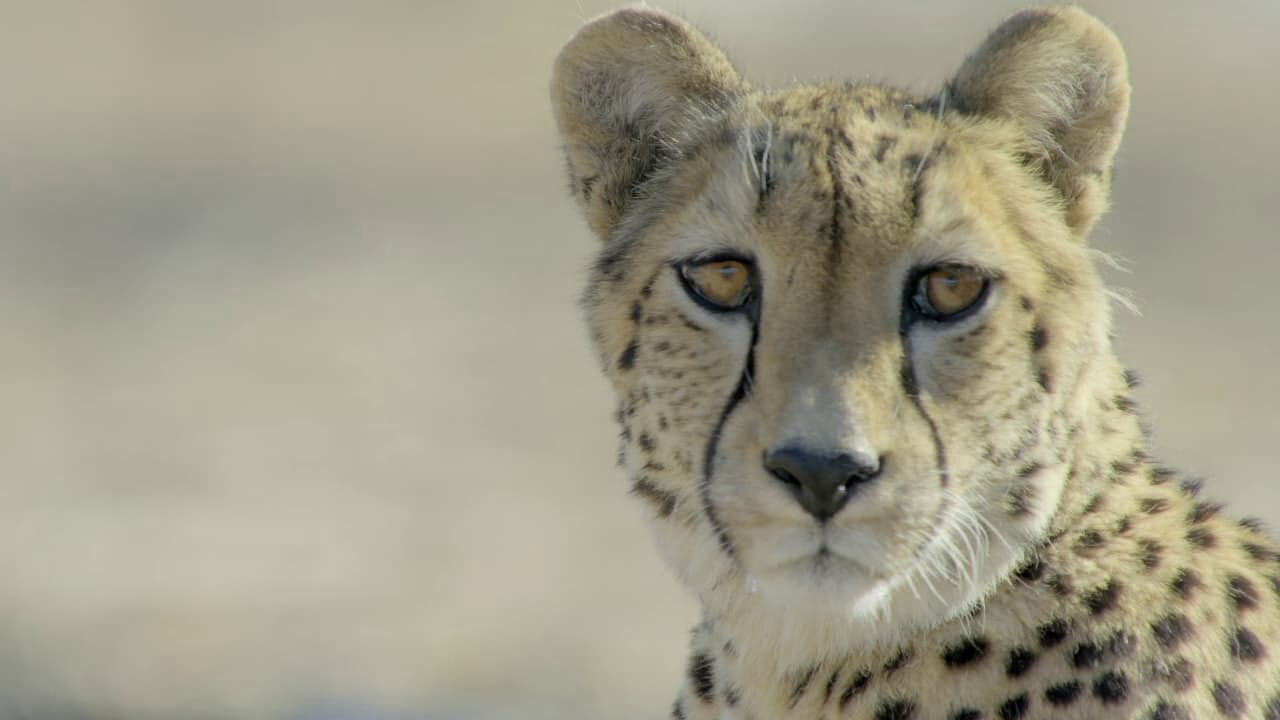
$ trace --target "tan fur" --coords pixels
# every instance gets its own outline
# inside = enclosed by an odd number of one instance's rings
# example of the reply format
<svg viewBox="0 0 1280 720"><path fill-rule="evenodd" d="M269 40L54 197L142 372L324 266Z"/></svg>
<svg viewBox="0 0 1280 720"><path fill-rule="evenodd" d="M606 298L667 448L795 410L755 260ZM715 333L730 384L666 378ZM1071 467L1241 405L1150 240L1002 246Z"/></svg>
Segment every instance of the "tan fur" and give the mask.
<svg viewBox="0 0 1280 720"><path fill-rule="evenodd" d="M876 85L806 85L769 93L749 87L710 42L683 21L650 9L621 10L591 22L569 41L556 62L551 89L574 194L603 245L584 298L593 338L619 399L620 456L635 495L647 505L661 553L703 604L705 620L695 632L689 677L672 714L692 718L1119 718L1238 717L1279 717L1280 553L1254 529L1227 520L1149 460L1123 369L1112 352L1107 294L1091 263L1086 237L1107 203L1110 170L1128 112L1129 88L1123 50L1106 27L1076 8L1043 8L1020 13L999 26L936 97L918 98ZM772 448L800 446L879 457L879 471L833 518L815 521L761 461ZM993 279L980 310L949 325L917 321L909 310L913 272L949 263L979 268ZM760 296L747 312L716 313L694 302L675 268L686 259L728 253L752 264Z"/></svg>

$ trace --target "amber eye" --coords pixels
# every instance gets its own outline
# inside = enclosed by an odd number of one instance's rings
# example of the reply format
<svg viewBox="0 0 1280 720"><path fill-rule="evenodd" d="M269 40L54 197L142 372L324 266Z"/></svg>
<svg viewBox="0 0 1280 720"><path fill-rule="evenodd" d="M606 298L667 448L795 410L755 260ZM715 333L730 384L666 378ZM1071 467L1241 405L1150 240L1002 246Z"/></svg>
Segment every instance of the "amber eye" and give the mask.
<svg viewBox="0 0 1280 720"><path fill-rule="evenodd" d="M989 280L975 269L961 266L943 266L923 273L919 278L912 300L916 310L925 317L936 320L946 320L953 319L973 307L984 297Z"/></svg>
<svg viewBox="0 0 1280 720"><path fill-rule="evenodd" d="M687 287L695 298L717 310L732 310L744 306L752 297L752 274L749 266L745 261L734 259L712 259L714 260L691 261L680 265L680 271Z"/></svg>

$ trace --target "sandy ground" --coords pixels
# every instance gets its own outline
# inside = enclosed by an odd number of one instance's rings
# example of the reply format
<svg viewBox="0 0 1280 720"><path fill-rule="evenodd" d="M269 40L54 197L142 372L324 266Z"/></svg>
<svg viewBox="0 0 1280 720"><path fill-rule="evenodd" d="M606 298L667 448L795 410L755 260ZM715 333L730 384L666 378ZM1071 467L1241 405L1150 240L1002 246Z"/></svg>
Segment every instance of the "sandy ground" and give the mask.
<svg viewBox="0 0 1280 720"><path fill-rule="evenodd" d="M609 406L573 302L594 245L564 192L546 94L549 63L562 40L604 3L310 3L11 3L0 14L0 394L0 717L30 718L636 718L661 716L677 684L692 606L659 564L613 464ZM1166 459L1211 477L1210 492L1280 524L1274 452L1280 414L1276 207L1280 197L1280 145L1274 141L1280 4L1262 0L1229 4L1099 4L1128 47L1137 91L1111 213L1094 244L1128 259L1131 274L1108 273L1136 296L1144 316L1119 315L1120 349L1148 380L1140 393ZM674 4L714 32L751 76L776 86L795 77L871 77L929 90L1017 3L949 4L934 0L891 10L860 2Z"/></svg>

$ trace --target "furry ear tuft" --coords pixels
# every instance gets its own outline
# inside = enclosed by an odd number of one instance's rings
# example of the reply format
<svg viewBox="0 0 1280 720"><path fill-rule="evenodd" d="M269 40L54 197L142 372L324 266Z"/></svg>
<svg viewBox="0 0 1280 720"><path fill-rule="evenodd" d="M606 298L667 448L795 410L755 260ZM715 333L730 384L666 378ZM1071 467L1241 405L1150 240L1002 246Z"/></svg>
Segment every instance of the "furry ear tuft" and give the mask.
<svg viewBox="0 0 1280 720"><path fill-rule="evenodd" d="M580 29L561 50L553 69L551 92L555 115L567 157L571 187L596 235L607 240L626 210L635 189L669 157L674 139L686 133L687 127L708 114L727 107L745 88L745 84L721 51L689 24L671 15L647 8L625 8L597 18Z"/></svg>
<svg viewBox="0 0 1280 720"><path fill-rule="evenodd" d="M1099 21L1077 7L1047 7L1023 11L1003 22L963 64L949 86L957 107L963 111L1011 120L1023 128L1034 150L1028 162L1058 190L1065 201L1067 222L1080 238L1085 236L1107 206L1112 162L1122 136L1129 108L1130 90L1125 54L1115 35Z"/></svg>

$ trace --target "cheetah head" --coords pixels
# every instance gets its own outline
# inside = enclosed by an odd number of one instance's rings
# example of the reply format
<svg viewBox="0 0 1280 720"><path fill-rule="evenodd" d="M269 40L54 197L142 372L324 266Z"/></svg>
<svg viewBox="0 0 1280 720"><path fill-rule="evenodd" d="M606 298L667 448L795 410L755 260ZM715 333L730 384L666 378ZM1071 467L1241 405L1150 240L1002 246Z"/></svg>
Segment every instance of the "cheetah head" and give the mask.
<svg viewBox="0 0 1280 720"><path fill-rule="evenodd" d="M1111 164L1127 114L1129 91L1124 54L1111 32L1081 10L1033 9L1008 19L967 60L939 94L923 99L872 84L812 85L772 92L753 89L707 39L678 18L645 8L618 11L585 25L555 61L552 95L574 195L603 245L583 297L591 332L619 401L623 462L635 495L647 503L662 554L713 614L801 633L802 643L832 636L882 638L887 631L937 623L972 608L1047 533L1065 488L1075 435L1089 420L1092 379L1113 370L1107 302L1084 241L1107 202Z"/></svg>

